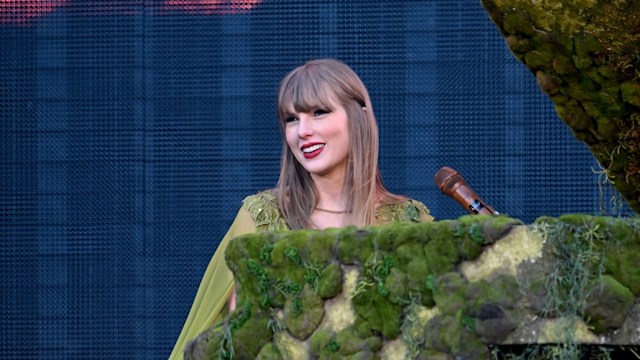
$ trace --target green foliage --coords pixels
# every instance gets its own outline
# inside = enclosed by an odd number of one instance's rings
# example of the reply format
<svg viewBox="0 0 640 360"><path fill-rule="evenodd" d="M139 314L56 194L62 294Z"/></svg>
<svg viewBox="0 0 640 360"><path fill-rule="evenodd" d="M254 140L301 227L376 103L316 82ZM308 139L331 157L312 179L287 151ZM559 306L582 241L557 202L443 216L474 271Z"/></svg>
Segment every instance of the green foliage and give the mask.
<svg viewBox="0 0 640 360"><path fill-rule="evenodd" d="M302 265L302 260L299 253L298 249L291 247L286 249L285 250L285 256L294 264L300 266Z"/></svg>
<svg viewBox="0 0 640 360"><path fill-rule="evenodd" d="M268 265L272 264L271 263L271 257L270 255L273 248L273 244L266 242L261 249L260 254L260 260L264 263Z"/></svg>

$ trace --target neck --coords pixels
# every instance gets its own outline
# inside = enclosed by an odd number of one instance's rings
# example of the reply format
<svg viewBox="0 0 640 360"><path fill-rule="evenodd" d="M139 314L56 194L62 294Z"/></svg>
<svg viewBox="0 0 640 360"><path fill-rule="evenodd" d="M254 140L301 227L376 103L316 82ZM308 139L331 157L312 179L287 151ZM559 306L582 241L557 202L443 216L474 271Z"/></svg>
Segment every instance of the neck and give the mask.
<svg viewBox="0 0 640 360"><path fill-rule="evenodd" d="M344 176L331 178L312 175L315 187L318 193L318 200L316 206L323 209L335 211L348 211L347 207L348 205L348 200L344 193Z"/></svg>

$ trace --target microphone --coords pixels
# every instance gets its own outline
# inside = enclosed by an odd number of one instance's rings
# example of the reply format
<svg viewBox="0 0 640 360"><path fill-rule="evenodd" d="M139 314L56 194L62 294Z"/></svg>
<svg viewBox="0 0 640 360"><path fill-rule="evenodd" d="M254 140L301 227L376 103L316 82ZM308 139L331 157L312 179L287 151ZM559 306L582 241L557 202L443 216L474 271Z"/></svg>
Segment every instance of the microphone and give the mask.
<svg viewBox="0 0 640 360"><path fill-rule="evenodd" d="M445 166L439 169L434 176L434 182L443 193L454 198L457 202L470 212L476 214L491 214L495 215L500 214L494 209L485 203L467 184L463 177L458 172L451 168Z"/></svg>

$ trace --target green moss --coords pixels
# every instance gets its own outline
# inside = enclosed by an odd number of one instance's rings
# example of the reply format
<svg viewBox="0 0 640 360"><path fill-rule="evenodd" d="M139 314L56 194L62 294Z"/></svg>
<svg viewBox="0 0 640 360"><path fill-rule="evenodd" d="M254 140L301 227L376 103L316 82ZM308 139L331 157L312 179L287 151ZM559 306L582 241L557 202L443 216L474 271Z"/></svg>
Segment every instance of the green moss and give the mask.
<svg viewBox="0 0 640 360"><path fill-rule="evenodd" d="M621 84L620 87L622 98L625 102L640 107L640 82L636 81L629 81Z"/></svg>
<svg viewBox="0 0 640 360"><path fill-rule="evenodd" d="M599 94L600 95L598 105L601 109L602 113L610 117L615 117L619 119L624 115L625 110L625 106L619 93L619 86L609 86L605 84L601 90ZM623 120L618 120L619 122Z"/></svg>
<svg viewBox="0 0 640 360"><path fill-rule="evenodd" d="M236 289L239 301L249 298L261 298L261 307L268 307L270 303L270 292L269 290L272 282L272 278L261 263L251 258L246 260L246 268L247 276L239 277L243 281L238 281L236 285ZM245 272L244 267L240 267L240 272Z"/></svg>
<svg viewBox="0 0 640 360"><path fill-rule="evenodd" d="M328 352L333 353L337 353L340 348L340 345L335 338L331 338L327 344L326 349Z"/></svg>
<svg viewBox="0 0 640 360"><path fill-rule="evenodd" d="M608 229L608 233L611 237L615 244L627 244L640 243L640 222L636 221L635 222L629 221L615 221L617 222L612 222Z"/></svg>
<svg viewBox="0 0 640 360"><path fill-rule="evenodd" d="M447 353L440 352L429 349L423 349L421 350L420 350L416 357L417 359L424 360L450 360L451 358L449 354Z"/></svg>
<svg viewBox="0 0 640 360"><path fill-rule="evenodd" d="M428 272L432 274L441 274L450 270L457 264L460 259L460 254L456 245L456 241L453 239L436 239L424 246L426 264Z"/></svg>
<svg viewBox="0 0 640 360"><path fill-rule="evenodd" d="M636 296L640 295L640 265L640 243L633 244L617 244L613 246L607 251L604 262L605 273L609 274L626 287L630 289L632 293Z"/></svg>
<svg viewBox="0 0 640 360"><path fill-rule="evenodd" d="M575 53L580 56L587 56L599 53L604 50L602 45L598 39L595 36L587 34L574 34Z"/></svg>
<svg viewBox="0 0 640 360"><path fill-rule="evenodd" d="M371 336L365 339L365 348L369 350L374 353L380 351L383 345L383 342L381 338L377 336Z"/></svg>
<svg viewBox="0 0 640 360"><path fill-rule="evenodd" d="M443 221L433 228L433 239L424 246L424 250L428 273L438 275L450 271L460 259L460 253L458 249L456 238L453 230L459 223L450 221Z"/></svg>
<svg viewBox="0 0 640 360"><path fill-rule="evenodd" d="M553 58L553 54L544 52L537 50L533 50L528 52L524 55L525 64L532 69L545 69L552 66L550 64Z"/></svg>
<svg viewBox="0 0 640 360"><path fill-rule="evenodd" d="M548 224L558 224L561 222L571 225L578 226L584 225L592 220L593 216L585 214L564 214L557 219L551 218L547 218L549 217L539 219L536 223L540 223L544 222Z"/></svg>
<svg viewBox="0 0 640 360"><path fill-rule="evenodd" d="M375 246L380 251L390 251L407 242L415 240L415 237L420 235L417 228L417 225L406 224L402 223L392 223L379 229L378 235L375 239Z"/></svg>
<svg viewBox="0 0 640 360"><path fill-rule="evenodd" d="M436 289L433 296L435 303L442 312L446 314L454 314L465 307L465 295L467 291L467 283L460 273L456 272L450 272L441 276L436 279Z"/></svg>
<svg viewBox="0 0 640 360"><path fill-rule="evenodd" d="M227 327L225 327L221 322L214 325L208 332L208 341L205 350L205 359L232 359L234 355L234 351L231 340L231 333Z"/></svg>
<svg viewBox="0 0 640 360"><path fill-rule="evenodd" d="M350 265L357 263L364 263L371 255L374 251L374 239L377 235L377 229L365 228L364 229L354 230L343 233L342 237L338 243L338 258L343 264Z"/></svg>
<svg viewBox="0 0 640 360"><path fill-rule="evenodd" d="M591 118L585 113L584 108L580 105L575 101L565 103L567 105L560 106L556 105L556 111L565 122L575 131L582 131L588 129L591 125Z"/></svg>
<svg viewBox="0 0 640 360"><path fill-rule="evenodd" d="M512 49L516 54L516 56L521 56L519 54L525 53L533 49L528 39L518 36L514 35L510 35L506 37L506 41L510 49Z"/></svg>
<svg viewBox="0 0 640 360"><path fill-rule="evenodd" d="M255 360L279 360L283 359L283 358L278 349L272 344L274 343L267 343L260 351L257 356Z"/></svg>
<svg viewBox="0 0 640 360"><path fill-rule="evenodd" d="M457 240L458 250L463 260L473 260L479 256L483 249L483 245L490 244L494 240L485 238L483 231L483 223L492 218L490 215L466 215L458 219L458 222L453 230L453 235Z"/></svg>
<svg viewBox="0 0 640 360"><path fill-rule="evenodd" d="M315 232L306 244L304 248L303 255L310 262L315 265L324 265L333 259L337 240L339 238L338 231L332 229L325 232Z"/></svg>
<svg viewBox="0 0 640 360"><path fill-rule="evenodd" d="M368 290L361 292L355 296L352 300L356 314L361 318L369 323L372 330L381 333L385 338L390 339L396 338L400 330L400 319L402 312L402 306L391 302L388 298L382 295L374 288L369 288Z"/></svg>
<svg viewBox="0 0 640 360"><path fill-rule="evenodd" d="M518 265L518 281L513 275L495 274L487 279L469 283L455 269L460 261L479 254L486 246L505 236L513 226L520 226L519 221L501 216L466 216L457 220L393 228L401 234L400 239L387 239L374 252L375 231L368 229L358 235L357 229L333 230L319 241L319 232L305 232L307 236L292 242L286 234L272 243L273 235L265 236L265 241L252 244L248 251L242 241L235 243L233 253L240 258L232 260L239 286L239 309L226 318L227 326L214 328L209 334L209 352L222 358L239 357L237 348L244 341L255 341L252 337L241 334L248 327L264 326L266 336L242 355L277 356L268 345L275 327L251 322L268 312L259 305L285 307L282 325L295 337L302 340L310 336L309 347L314 358L374 358L385 340L395 339L401 333L406 342L407 334L404 324L410 316L406 311L408 304L437 306L413 347L406 347L414 355L427 348L436 356L446 353L458 358L485 358L487 354L485 343L502 340L514 328L515 320L523 315L520 305L527 304L539 316L563 316L580 313L595 331L607 333L619 327L640 287L640 220L573 214L566 214L557 219L542 216L535 223L545 236L544 255L534 262ZM365 261L352 257L353 261L362 264L357 289L351 298L356 314L355 323L337 334L317 330L324 311L322 298L334 297L342 291L343 274L339 258L333 256L340 247L342 236L354 242L357 235L372 245ZM316 264L310 258L317 252L326 263ZM304 241L314 244L314 250L309 251ZM380 231L388 237L393 237L392 231ZM521 301L522 292L527 294L525 301ZM264 302L265 290L269 301ZM360 252L359 246L352 251Z"/></svg>
<svg viewBox="0 0 640 360"><path fill-rule="evenodd" d="M330 340L334 338L333 334L326 330L318 330L311 336L309 340L310 350L311 354L315 356L315 357L319 357L321 353L326 347Z"/></svg>
<svg viewBox="0 0 640 360"><path fill-rule="evenodd" d="M579 101L583 101L587 100L592 101L599 101L599 96L600 86L596 83L587 77L581 77L579 82L571 83L568 86L568 91L571 96Z"/></svg>
<svg viewBox="0 0 640 360"><path fill-rule="evenodd" d="M271 342L273 334L268 328L268 317L262 312L255 312L241 327L234 331L232 331L232 342L234 350L235 358L242 359L246 359L255 358L265 344Z"/></svg>
<svg viewBox="0 0 640 360"><path fill-rule="evenodd" d="M456 331L462 331L461 327L456 320L454 316L450 315L439 315L429 320L425 327L425 344L427 349L431 349L439 352L450 353L451 351L450 339Z"/></svg>
<svg viewBox="0 0 640 360"><path fill-rule="evenodd" d="M597 118L596 121L598 131L602 136L603 138L608 139L616 139L618 132L618 128L615 123L609 118L601 117L603 118Z"/></svg>
<svg viewBox="0 0 640 360"><path fill-rule="evenodd" d="M357 335L362 338L367 338L373 336L373 330L370 322L361 317L358 317L353 325L356 330Z"/></svg>
<svg viewBox="0 0 640 360"><path fill-rule="evenodd" d="M305 275L307 275L307 270L304 266L300 266L291 264L277 267L271 267L269 270L269 274L272 278L277 280L275 284L276 288L283 290L287 293L291 293L291 290L295 287L299 288L298 291L301 290L303 284L306 283ZM286 287L286 290L282 287Z"/></svg>
<svg viewBox="0 0 640 360"><path fill-rule="evenodd" d="M504 216L494 216L486 219L482 224L482 234L484 238L484 244L494 243L496 241L502 238L508 234L514 226L523 225L522 221Z"/></svg>
<svg viewBox="0 0 640 360"><path fill-rule="evenodd" d="M460 252L462 260L472 260L477 258L481 254L483 250L483 246L480 245L469 237L464 237L458 241L458 251Z"/></svg>
<svg viewBox="0 0 640 360"><path fill-rule="evenodd" d="M406 281L408 293L420 294L421 302L426 306L432 305L433 298L432 291L426 287L426 282L429 276L433 274L430 270L429 266L435 267L441 264L435 264L435 260L442 260L437 258L437 254L432 253L422 258L416 257L408 263L406 268L407 282ZM450 266L450 265L446 263L446 259L443 259L442 266L437 269L439 273L446 271L444 268ZM427 263L428 259L432 259L432 263Z"/></svg>
<svg viewBox="0 0 640 360"><path fill-rule="evenodd" d="M573 62L572 58L566 54L562 53L557 53L554 57L551 63L555 72L561 75L575 74L578 70Z"/></svg>
<svg viewBox="0 0 640 360"><path fill-rule="evenodd" d="M251 316L251 305L247 300L240 305L237 310L231 313L229 320L229 325L233 331L243 326Z"/></svg>
<svg viewBox="0 0 640 360"><path fill-rule="evenodd" d="M300 255L300 253L298 249L293 247L289 247L284 250L284 254L293 265L302 266L302 259Z"/></svg>
<svg viewBox="0 0 640 360"><path fill-rule="evenodd" d="M592 58L585 56L577 56L573 55L573 61L576 67L576 68L581 69L581 70L586 69L593 65L593 61Z"/></svg>
<svg viewBox="0 0 640 360"><path fill-rule="evenodd" d="M521 35L533 36L535 33L535 29L530 19L527 15L522 12L511 12L504 15L503 22L503 27L506 32L510 34L516 35L523 34Z"/></svg>
<svg viewBox="0 0 640 360"><path fill-rule="evenodd" d="M397 266L401 271L406 272L406 266L409 262L417 257L424 257L423 242L419 241L415 241L400 245L395 251L395 255L397 259Z"/></svg>
<svg viewBox="0 0 640 360"><path fill-rule="evenodd" d="M456 333L451 338L452 342L451 347L451 351L458 359L486 359L489 355L489 351L486 345L473 333L463 329Z"/></svg>
<svg viewBox="0 0 640 360"><path fill-rule="evenodd" d="M293 296L287 297L284 310L284 323L291 335L300 340L305 340L313 333L320 323L324 315L323 301L307 283L298 296Z"/></svg>
<svg viewBox="0 0 640 360"><path fill-rule="evenodd" d="M608 331L617 329L621 327L634 301L634 296L629 289L624 286L610 276L602 276L590 293L584 313L584 318L593 329L596 334L601 334Z"/></svg>
<svg viewBox="0 0 640 360"><path fill-rule="evenodd" d="M332 262L328 265L321 271L318 282L317 293L322 299L332 298L338 295L342 290L342 283L343 273L339 263L337 262Z"/></svg>
<svg viewBox="0 0 640 360"><path fill-rule="evenodd" d="M269 242L265 242L262 247L260 251L260 260L265 264L270 265L271 263L271 252L273 248L273 244Z"/></svg>
<svg viewBox="0 0 640 360"><path fill-rule="evenodd" d="M392 268L389 275L385 280L385 288L389 291L389 295L390 301L397 303L402 303L404 299L408 298L409 293L409 289L407 285L407 275L396 268Z"/></svg>
<svg viewBox="0 0 640 360"><path fill-rule="evenodd" d="M338 333L336 336L336 340L340 347L339 351L341 355L347 355L354 354L362 350L364 344L364 339L359 338L356 334L353 328L346 328Z"/></svg>
<svg viewBox="0 0 640 360"><path fill-rule="evenodd" d="M568 102L556 103L558 112L563 121L573 129L576 138L586 143L596 158L621 164L613 185L623 196L635 211L640 211L640 185L634 186L629 183L640 183L640 146L633 145L639 142L636 129L640 99L640 82L638 76L640 47L636 31L640 27L639 2L627 1L611 2L594 0L568 1L482 0L483 4L516 57L526 65L536 77L541 89L555 101L559 93L579 101L583 111L575 112L573 106L563 109ZM605 155L599 150L603 146L611 149L620 146L628 151L627 161L618 161L623 155L609 153Z"/></svg>
<svg viewBox="0 0 640 360"><path fill-rule="evenodd" d="M491 291L486 299L490 302L496 303L506 308L513 308L519 300L522 294L519 284L514 276L504 274L496 276L491 282Z"/></svg>
<svg viewBox="0 0 640 360"><path fill-rule="evenodd" d="M597 67L598 72L603 78L616 82L616 84L619 79L619 75L609 66L606 65L602 65Z"/></svg>

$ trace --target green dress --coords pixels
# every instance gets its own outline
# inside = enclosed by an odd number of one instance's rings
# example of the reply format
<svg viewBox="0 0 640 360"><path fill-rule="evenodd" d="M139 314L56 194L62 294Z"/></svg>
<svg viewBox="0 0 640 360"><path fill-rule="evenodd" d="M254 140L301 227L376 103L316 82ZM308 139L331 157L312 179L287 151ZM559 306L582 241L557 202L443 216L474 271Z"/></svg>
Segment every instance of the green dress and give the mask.
<svg viewBox="0 0 640 360"><path fill-rule="evenodd" d="M207 329L226 313L226 303L233 289L233 275L225 263L224 253L231 239L237 236L248 233L284 230L289 230L289 226L279 212L276 198L270 190L258 194L249 196L244 199L243 204L231 226L216 250L206 270L186 321L169 359L183 359L183 350L189 341ZM401 203L396 204L382 205L376 210L376 225L382 225L394 222L412 222L433 221L425 204L418 201L410 199Z"/></svg>

